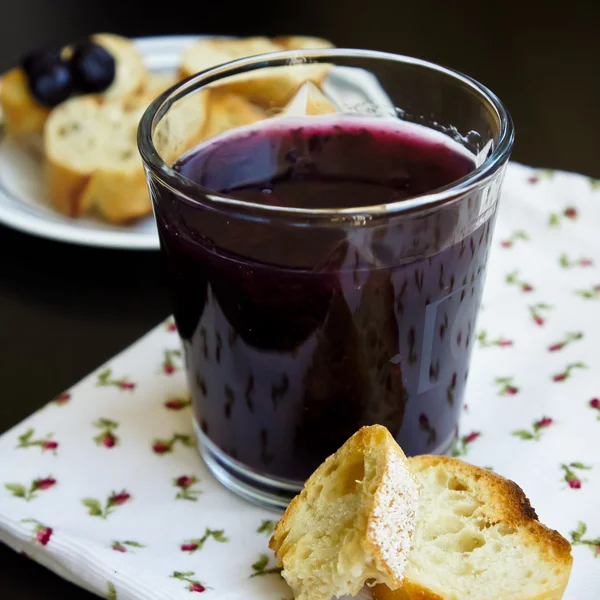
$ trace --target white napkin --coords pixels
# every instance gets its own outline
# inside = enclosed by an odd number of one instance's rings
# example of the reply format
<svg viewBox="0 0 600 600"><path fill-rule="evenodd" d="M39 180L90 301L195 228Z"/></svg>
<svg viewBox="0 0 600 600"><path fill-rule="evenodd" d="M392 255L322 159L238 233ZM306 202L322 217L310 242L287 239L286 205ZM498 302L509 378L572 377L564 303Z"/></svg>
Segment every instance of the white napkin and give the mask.
<svg viewBox="0 0 600 600"><path fill-rule="evenodd" d="M206 470L195 449L177 336L169 320L37 413L0 437L0 540L67 579L99 595L118 600L182 598L198 592L222 600L247 599L288 600L292 594L277 574L267 542L278 515L249 505L221 487ZM600 184L579 175L535 170L513 164L509 167L490 261L460 436L455 452L514 480L524 488L543 521L574 541L574 566L566 600L592 600L600 588L600 399L598 340L600 336Z"/></svg>

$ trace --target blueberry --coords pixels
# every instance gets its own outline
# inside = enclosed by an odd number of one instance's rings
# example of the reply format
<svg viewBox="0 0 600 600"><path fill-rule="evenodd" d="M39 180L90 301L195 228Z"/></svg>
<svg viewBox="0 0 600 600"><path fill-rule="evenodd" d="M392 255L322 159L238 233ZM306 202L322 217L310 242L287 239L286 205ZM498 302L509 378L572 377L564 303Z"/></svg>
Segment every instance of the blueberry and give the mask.
<svg viewBox="0 0 600 600"><path fill-rule="evenodd" d="M61 50L57 48L48 48L44 49L38 49L27 54L20 60L20 65L30 79L32 77L38 72L45 70L48 66L60 63L61 59Z"/></svg>
<svg viewBox="0 0 600 600"><path fill-rule="evenodd" d="M115 77L116 66L114 57L102 46L89 41L76 45L70 62L70 66L76 88L85 93L95 93L104 91L111 85Z"/></svg>
<svg viewBox="0 0 600 600"><path fill-rule="evenodd" d="M50 108L56 106L67 99L71 94L73 90L73 81L70 70L66 64L59 62L50 62L42 66L38 66L29 77L29 84L30 90L35 99L41 104Z"/></svg>

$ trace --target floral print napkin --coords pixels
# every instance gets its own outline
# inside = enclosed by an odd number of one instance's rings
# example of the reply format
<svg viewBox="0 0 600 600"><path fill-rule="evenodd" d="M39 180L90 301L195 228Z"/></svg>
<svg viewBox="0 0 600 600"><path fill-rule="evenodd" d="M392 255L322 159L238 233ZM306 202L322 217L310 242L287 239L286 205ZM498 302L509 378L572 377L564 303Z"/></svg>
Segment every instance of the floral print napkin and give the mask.
<svg viewBox="0 0 600 600"><path fill-rule="evenodd" d="M227 600L254 598L288 600L292 594L282 581L267 545L278 515L245 503L219 485L205 469L195 448L179 343L172 320L168 320L121 354L0 438L0 540L79 586L112 600L183 599L199 594ZM574 565L566 600L590 600L599 596L600 582L600 392L598 339L600 334L600 182L578 175L509 165L479 321L463 420L453 453L515 480L526 490L542 521L561 531L573 543ZM426 415L420 427L431 428Z"/></svg>

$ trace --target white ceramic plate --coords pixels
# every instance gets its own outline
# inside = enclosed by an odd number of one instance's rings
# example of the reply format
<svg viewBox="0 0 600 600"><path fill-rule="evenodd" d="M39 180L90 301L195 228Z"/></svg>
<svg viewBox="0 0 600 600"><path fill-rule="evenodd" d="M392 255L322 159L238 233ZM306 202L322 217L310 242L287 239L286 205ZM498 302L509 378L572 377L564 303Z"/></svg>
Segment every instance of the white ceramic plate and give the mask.
<svg viewBox="0 0 600 600"><path fill-rule="evenodd" d="M112 225L92 218L72 219L58 213L52 208L43 182L41 159L20 148L7 137L0 144L0 222L15 229L45 238L82 245L121 249L158 250L159 243L154 220L151 215L131 225L125 226ZM175 69L185 46L195 40L197 36L171 36L139 39L134 42L143 55L149 68L154 71L170 71Z"/></svg>
<svg viewBox="0 0 600 600"><path fill-rule="evenodd" d="M15 229L49 239L81 245L120 249L153 250L160 249L154 220L151 215L131 225L125 226L114 225L87 217L72 219L57 212L51 207L42 176L42 163L40 157L21 148L6 136L0 143L0 222ZM331 71L325 83L324 90L333 102L351 112L357 110L361 111L367 106L390 115L394 114L394 107L374 77L366 71L344 67ZM201 36L165 36L136 39L135 44L143 55L150 70L157 72L174 71L178 65L184 48Z"/></svg>

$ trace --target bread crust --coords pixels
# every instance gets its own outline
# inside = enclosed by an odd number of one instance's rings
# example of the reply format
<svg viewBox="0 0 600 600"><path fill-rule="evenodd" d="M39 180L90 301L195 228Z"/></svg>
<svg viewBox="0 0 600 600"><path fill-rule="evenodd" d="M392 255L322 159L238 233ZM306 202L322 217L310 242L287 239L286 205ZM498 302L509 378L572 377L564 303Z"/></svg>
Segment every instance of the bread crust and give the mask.
<svg viewBox="0 0 600 600"><path fill-rule="evenodd" d="M218 82L214 86L242 96L254 104L266 109L282 109L304 81L312 81L319 86L327 75L330 66L321 64L299 65L291 67L267 68L234 76ZM240 39L204 38L187 48L182 58L179 73L182 79L189 77L200 71L237 59L265 53L281 51L284 47L265 37L253 37Z"/></svg>
<svg viewBox="0 0 600 600"><path fill-rule="evenodd" d="M50 113L50 109L39 104L31 94L29 89L25 72L20 68L14 68L3 75L0 84L0 103L3 113L5 126L9 135L17 138L26 134L42 134L46 120Z"/></svg>
<svg viewBox="0 0 600 600"><path fill-rule="evenodd" d="M78 171L49 157L46 161L44 166L44 170L47 188L51 202L54 208L63 214L73 218L78 218L83 212L81 197L90 179L90 174Z"/></svg>
<svg viewBox="0 0 600 600"><path fill-rule="evenodd" d="M441 465L455 473L459 473L471 480L479 493L484 496L495 518L505 521L508 525L526 532L531 540L537 544L540 549L547 557L565 564L572 564L571 544L558 532L542 524L524 492L516 483L486 469L481 468L453 457L426 455L408 458L409 464L413 471Z"/></svg>
<svg viewBox="0 0 600 600"><path fill-rule="evenodd" d="M206 121L203 127L199 138L196 143L213 137L228 130L239 127L252 124L266 118L266 114L260 109L254 106L243 97L217 88L209 89Z"/></svg>
<svg viewBox="0 0 600 600"><path fill-rule="evenodd" d="M317 490L322 490L327 478L338 469L345 474L341 481L344 489L336 489L340 496L356 493L360 494L361 502L356 521L364 524L357 530L361 533L360 544L371 575L394 589L401 586L415 515L414 511L418 502L418 485L406 465L406 457L386 428L378 425L362 428L349 439L338 452L326 459L307 481L302 492L294 498L276 528L268 545L275 553L284 569L283 575L287 578L286 569L287 565L286 556L295 552L293 539L287 539L294 525L294 520L302 505L309 505ZM356 480L352 468L373 458L376 463L375 476L369 480L369 494L358 491L363 482ZM348 575L348 585L351 593L358 593L364 581L357 581L365 572L366 564L354 564L354 573ZM395 546L401 538L402 547ZM296 574L291 572L291 579L296 578ZM366 478L364 472L357 477ZM401 497L401 502L395 503Z"/></svg>
<svg viewBox="0 0 600 600"><path fill-rule="evenodd" d="M424 455L409 458L408 462L413 472L423 471L429 468L441 467L453 475L459 475L468 480L478 498L483 501L490 518L500 521L517 530L526 540L537 548L545 561L559 566L562 571L562 579L557 588L518 600L560 600L567 586L572 564L571 545L562 535L540 523L536 513L522 489L515 483L494 473L467 463L457 458L442 456ZM442 596L412 580L407 575L400 590L393 591L384 585L376 585L373 590L374 600L452 600L455 596Z"/></svg>

